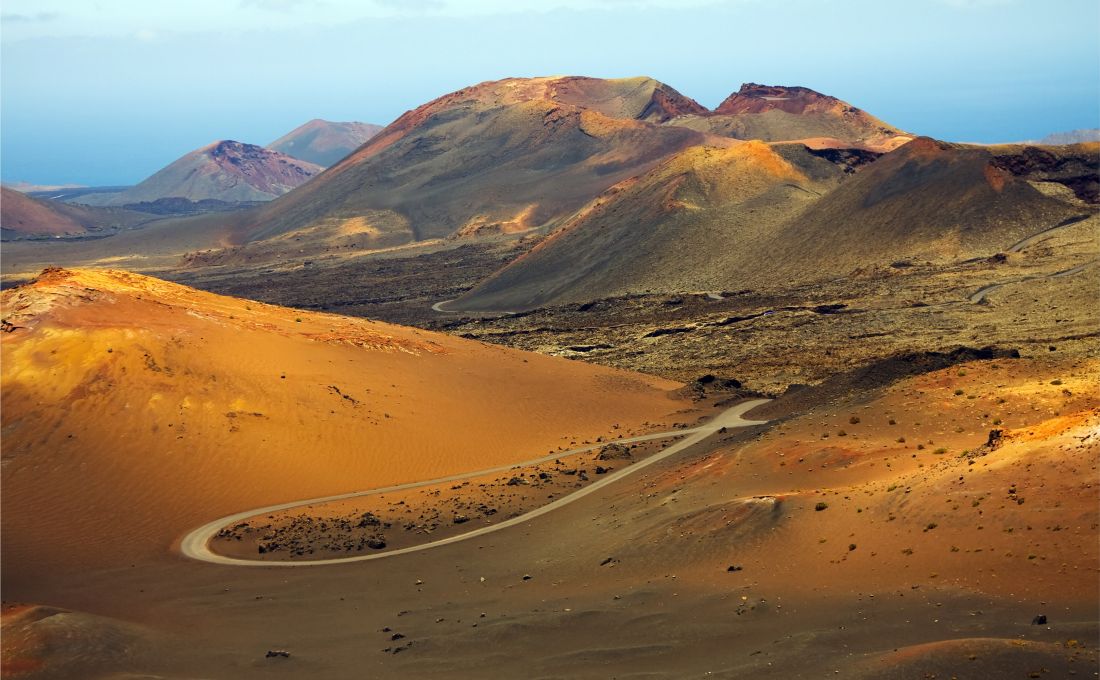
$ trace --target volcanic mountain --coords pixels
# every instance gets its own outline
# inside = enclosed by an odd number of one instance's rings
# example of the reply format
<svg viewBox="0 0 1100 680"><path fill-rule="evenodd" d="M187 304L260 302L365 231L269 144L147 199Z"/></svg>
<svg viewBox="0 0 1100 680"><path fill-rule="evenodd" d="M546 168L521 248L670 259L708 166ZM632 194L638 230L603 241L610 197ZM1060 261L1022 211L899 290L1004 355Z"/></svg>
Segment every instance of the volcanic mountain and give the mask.
<svg viewBox="0 0 1100 680"><path fill-rule="evenodd" d="M721 103L713 112L676 118L672 123L740 139L756 139L765 141L810 140L817 146L857 146L882 151L890 150L911 139L909 135L846 102L804 87L771 86L747 83Z"/></svg>
<svg viewBox="0 0 1100 680"><path fill-rule="evenodd" d="M150 217L123 210L85 207L35 198L6 187L0 187L0 231L5 239L39 236L54 236L77 235L112 227L133 225Z"/></svg>
<svg viewBox="0 0 1100 680"><path fill-rule="evenodd" d="M33 580L47 563L63 570L94 562L123 564L135 553L158 555L184 530L216 516L255 506L453 474L538 457L568 442L608 437L659 420L685 403L666 394L678 384L664 380L366 320L293 310L207 293L125 272L49 270L28 286L3 291L3 538L5 587Z"/></svg>
<svg viewBox="0 0 1100 680"><path fill-rule="evenodd" d="M190 152L131 188L119 194L111 195L105 202L111 205L123 205L157 201L164 198L183 198L193 201L212 199L227 202L243 202L268 201L300 186L322 170L320 166L258 146L224 139Z"/></svg>
<svg viewBox="0 0 1100 680"><path fill-rule="evenodd" d="M726 148L731 137L758 135L764 139L806 139L802 144L818 149L856 149L838 152L830 177L844 173L855 156L865 162L879 148L909 138L845 102L804 89L746 85L714 113L665 84L645 77L610 80L580 77L549 77L485 82L441 97L405 114L316 179L257 210L228 217L216 240L203 245L188 237L183 251L249 244L248 251L231 257L255 262L284 259L288 250L311 257L383 249L427 241L544 234L578 218L577 212L619 183L641 177L692 147ZM232 200L257 199L247 183L255 175L266 179L266 172L239 173L240 164L212 162L207 148L181 161L113 201L123 203L177 194L193 197L237 191ZM311 122L298 140L329 138ZM181 184L216 185L217 192L176 187ZM155 237L161 253L168 234L163 230ZM276 194L292 183L287 182L264 190ZM710 191L707 202L724 192ZM791 205L802 205L802 195Z"/></svg>
<svg viewBox="0 0 1100 680"><path fill-rule="evenodd" d="M318 119L313 119L267 145L268 149L323 167L328 167L345 157L383 129L382 126L359 122L335 122Z"/></svg>
<svg viewBox="0 0 1100 680"><path fill-rule="evenodd" d="M997 166L1004 163L986 150L920 138L870 163L865 155L854 173L844 173L846 154L833 149L812 150L802 144L739 143L726 149L691 148L650 172L613 187L547 239L452 303L455 309L516 311L553 303L576 302L640 291L730 290L750 286L765 288L843 276L855 269L910 259L943 261L998 253L1025 237L1080 214L1082 210L1038 192L1028 182Z"/></svg>
<svg viewBox="0 0 1100 680"><path fill-rule="evenodd" d="M405 114L317 180L264 208L244 241L306 228L371 230L381 243L392 244L461 234L527 230L561 221L611 185L647 170L673 153L707 139L704 133L660 123L681 115L706 113L704 108L665 85L649 78L612 80L572 77L555 77L487 82L444 96Z"/></svg>

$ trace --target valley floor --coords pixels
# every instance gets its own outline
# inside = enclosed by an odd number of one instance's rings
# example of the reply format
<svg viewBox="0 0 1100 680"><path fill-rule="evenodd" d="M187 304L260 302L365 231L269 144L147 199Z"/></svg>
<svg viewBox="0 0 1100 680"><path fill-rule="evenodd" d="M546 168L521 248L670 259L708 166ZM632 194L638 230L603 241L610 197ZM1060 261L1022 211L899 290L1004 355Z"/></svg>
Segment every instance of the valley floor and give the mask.
<svg viewBox="0 0 1100 680"><path fill-rule="evenodd" d="M1100 403L1095 391L1100 362L1056 355L978 360L918 374L874 390L820 392L817 399L778 400L748 414L773 420L769 425L721 434L638 474L525 524L481 538L379 561L294 570L217 566L186 559L171 551L134 565L79 571L20 589L22 599L64 609L9 606L4 615L4 669L15 677L486 677L544 678L821 677L1085 677L1097 672L1098 470ZM446 507L450 495L444 489L435 502Z"/></svg>

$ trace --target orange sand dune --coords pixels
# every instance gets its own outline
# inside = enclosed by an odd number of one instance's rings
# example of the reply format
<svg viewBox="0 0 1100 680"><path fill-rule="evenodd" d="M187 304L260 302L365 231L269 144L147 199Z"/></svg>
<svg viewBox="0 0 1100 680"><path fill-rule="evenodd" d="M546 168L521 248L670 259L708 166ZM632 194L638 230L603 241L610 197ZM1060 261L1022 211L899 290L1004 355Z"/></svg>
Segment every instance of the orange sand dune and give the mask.
<svg viewBox="0 0 1100 680"><path fill-rule="evenodd" d="M53 271L28 286L3 292L3 540L5 579L32 579L46 567L125 563L134 555L166 554L172 541L194 524L243 508L427 478L517 461L576 442L628 433L685 405L666 394L674 382L358 319L298 311L210 294L122 271Z"/></svg>

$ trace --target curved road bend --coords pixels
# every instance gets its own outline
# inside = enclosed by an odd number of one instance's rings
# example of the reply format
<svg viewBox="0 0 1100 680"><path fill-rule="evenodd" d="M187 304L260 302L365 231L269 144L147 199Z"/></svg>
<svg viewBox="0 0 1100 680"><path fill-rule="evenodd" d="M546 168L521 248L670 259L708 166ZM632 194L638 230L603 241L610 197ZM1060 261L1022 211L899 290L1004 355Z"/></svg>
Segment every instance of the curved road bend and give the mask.
<svg viewBox="0 0 1100 680"><path fill-rule="evenodd" d="M192 559L222 565L264 567L310 567L380 559L429 549L478 537L529 521L563 507L623 478L697 444L722 428L748 427L769 422L743 419L743 414L771 400L757 399L738 404L725 411L703 426L670 432L656 433L625 439L613 440L590 447L559 452L538 459L424 481L326 497L295 501L248 510L214 520L191 531L182 540L180 548L183 555ZM255 516L305 506L454 481L536 464L573 454L600 448L608 443L629 443L685 435L690 435L645 459L604 477L573 493L518 516L468 532L423 544L380 553L307 561L266 561L235 558L219 555L210 550L209 543L222 528Z"/></svg>
<svg viewBox="0 0 1100 680"><path fill-rule="evenodd" d="M1094 260L1071 268L1050 274L1037 275L1008 280L998 283L986 285L979 289L969 296L968 301L974 304L981 304L989 294L1005 286L1035 280L1049 278L1049 279L1067 277L1081 272L1093 265L1097 264L1100 260Z"/></svg>

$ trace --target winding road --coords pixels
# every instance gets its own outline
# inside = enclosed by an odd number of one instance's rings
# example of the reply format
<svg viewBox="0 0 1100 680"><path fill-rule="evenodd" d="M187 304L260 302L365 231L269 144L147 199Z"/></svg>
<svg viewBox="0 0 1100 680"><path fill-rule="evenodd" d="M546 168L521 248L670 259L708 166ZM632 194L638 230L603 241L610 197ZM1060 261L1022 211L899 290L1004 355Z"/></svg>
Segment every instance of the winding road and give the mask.
<svg viewBox="0 0 1100 680"><path fill-rule="evenodd" d="M536 459L429 480L325 497L294 501L244 511L211 521L189 532L181 541L180 550L187 558L221 565L262 567L311 567L381 559L429 549L478 537L524 523L574 502L626 477L699 443L721 429L743 427L764 424L769 421L746 420L743 414L771 400L759 399L740 403L726 410L704 425L693 428L613 440L588 447L562 451ZM610 474L573 493L518 516L464 533L423 544L384 552L327 559L302 561L272 561L235 558L216 554L209 547L210 542L222 528L255 516L306 506L455 481L537 464L574 454L597 449L609 443L629 443L687 435L685 438L642 460Z"/></svg>
<svg viewBox="0 0 1100 680"><path fill-rule="evenodd" d="M974 304L979 304L983 303L987 295L1007 285L1048 278L1050 279L1066 277L1079 273L1100 262L1100 260L1092 260L1092 261L1064 270L1049 274L1043 274L1024 277L1009 280L998 283L987 285L979 289L969 296L968 301Z"/></svg>

